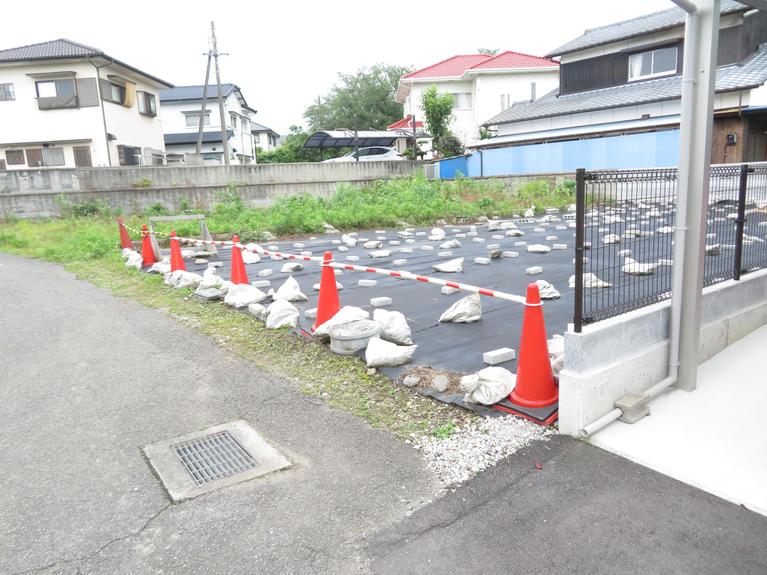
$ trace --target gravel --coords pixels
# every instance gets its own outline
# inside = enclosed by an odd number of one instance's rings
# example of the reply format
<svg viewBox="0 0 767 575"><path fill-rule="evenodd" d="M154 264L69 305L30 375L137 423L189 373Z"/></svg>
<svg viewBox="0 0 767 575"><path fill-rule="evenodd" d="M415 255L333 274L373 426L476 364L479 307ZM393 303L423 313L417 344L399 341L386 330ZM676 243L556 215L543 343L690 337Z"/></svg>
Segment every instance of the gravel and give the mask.
<svg viewBox="0 0 767 575"><path fill-rule="evenodd" d="M447 438L424 437L414 443L414 447L419 450L425 458L428 466L436 475L444 488L462 483L520 449L537 440L546 440L555 432L550 428L546 428L521 418L509 416L494 418L488 418L476 423L471 423L457 430Z"/></svg>

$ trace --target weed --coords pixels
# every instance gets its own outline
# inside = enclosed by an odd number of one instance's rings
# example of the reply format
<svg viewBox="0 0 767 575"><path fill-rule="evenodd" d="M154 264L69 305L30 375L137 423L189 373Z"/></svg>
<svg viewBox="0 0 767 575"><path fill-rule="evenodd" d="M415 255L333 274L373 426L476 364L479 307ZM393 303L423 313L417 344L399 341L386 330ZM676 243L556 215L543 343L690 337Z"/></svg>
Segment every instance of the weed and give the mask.
<svg viewBox="0 0 767 575"><path fill-rule="evenodd" d="M134 188L148 188L152 186L152 180L146 177L142 177L132 184L133 189Z"/></svg>
<svg viewBox="0 0 767 575"><path fill-rule="evenodd" d="M455 425L452 421L446 422L446 424L436 428L432 432L433 437L440 439L445 439L449 437L454 434L457 430Z"/></svg>

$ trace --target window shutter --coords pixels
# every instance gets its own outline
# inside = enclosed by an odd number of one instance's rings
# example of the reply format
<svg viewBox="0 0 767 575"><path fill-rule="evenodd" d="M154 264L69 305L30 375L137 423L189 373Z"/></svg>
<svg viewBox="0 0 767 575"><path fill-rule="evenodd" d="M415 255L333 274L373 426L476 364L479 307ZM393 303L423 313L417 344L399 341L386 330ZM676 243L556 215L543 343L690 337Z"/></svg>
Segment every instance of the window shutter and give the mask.
<svg viewBox="0 0 767 575"><path fill-rule="evenodd" d="M26 154L27 164L30 168L34 167L38 167L42 165L42 148L36 148L34 149L26 149L25 152Z"/></svg>
<svg viewBox="0 0 767 575"><path fill-rule="evenodd" d="M90 107L99 106L96 82L96 78L76 78L78 101L80 107Z"/></svg>

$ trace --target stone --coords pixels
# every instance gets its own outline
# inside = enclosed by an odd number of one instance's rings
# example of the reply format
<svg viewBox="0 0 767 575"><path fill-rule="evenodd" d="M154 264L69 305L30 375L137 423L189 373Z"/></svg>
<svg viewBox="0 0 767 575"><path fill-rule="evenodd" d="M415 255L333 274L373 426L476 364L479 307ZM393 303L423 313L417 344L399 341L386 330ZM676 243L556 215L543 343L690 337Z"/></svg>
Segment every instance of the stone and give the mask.
<svg viewBox="0 0 767 575"><path fill-rule="evenodd" d="M377 280L367 279L362 279L358 281L358 286L361 287L375 287L377 284Z"/></svg>
<svg viewBox="0 0 767 575"><path fill-rule="evenodd" d="M442 294L447 295L452 295L452 294L460 292L462 290L448 286L442 286L440 290Z"/></svg>
<svg viewBox="0 0 767 575"><path fill-rule="evenodd" d="M542 266L533 266L526 268L526 274L529 275L535 275L540 274L544 271L543 270Z"/></svg>
<svg viewBox="0 0 767 575"><path fill-rule="evenodd" d="M225 293L220 289L213 287L209 288L203 289L197 289L194 293L195 296L206 301L212 301L222 299Z"/></svg>
<svg viewBox="0 0 767 575"><path fill-rule="evenodd" d="M444 375L436 375L431 381L431 387L436 391L441 393L445 391L450 385L450 381L448 377Z"/></svg>
<svg viewBox="0 0 767 575"><path fill-rule="evenodd" d="M490 264L490 258L482 257L476 257L475 256L474 261L475 264L484 265Z"/></svg>
<svg viewBox="0 0 767 575"><path fill-rule="evenodd" d="M378 372L377 371L375 367L371 367L366 370L367 375L373 376L374 375Z"/></svg>
<svg viewBox="0 0 767 575"><path fill-rule="evenodd" d="M388 306L392 304L392 298L388 297L376 297L370 299L370 304L374 307L383 307Z"/></svg>
<svg viewBox="0 0 767 575"><path fill-rule="evenodd" d="M421 379L419 376L413 374L409 374L402 380L402 384L407 387L413 387L419 384Z"/></svg>
<svg viewBox="0 0 767 575"><path fill-rule="evenodd" d="M501 249L495 249L488 252L488 257L492 259L497 259L502 257L502 253L503 253Z"/></svg>
<svg viewBox="0 0 767 575"><path fill-rule="evenodd" d="M203 258L198 258L194 260L195 265L196 264L205 264L209 261Z"/></svg>
<svg viewBox="0 0 767 575"><path fill-rule="evenodd" d="M507 258L515 258L519 256L519 252L513 251L503 251L502 253L502 257Z"/></svg>
<svg viewBox="0 0 767 575"><path fill-rule="evenodd" d="M272 281L268 280L257 280L252 282L251 281L251 285L256 288L269 288Z"/></svg>
<svg viewBox="0 0 767 575"><path fill-rule="evenodd" d="M490 365L496 365L508 361L514 360L516 356L515 350L510 348L505 347L483 353L483 361Z"/></svg>
<svg viewBox="0 0 767 575"><path fill-rule="evenodd" d="M346 252L350 249L348 247L341 245L343 246L339 246L338 249L341 252Z"/></svg>

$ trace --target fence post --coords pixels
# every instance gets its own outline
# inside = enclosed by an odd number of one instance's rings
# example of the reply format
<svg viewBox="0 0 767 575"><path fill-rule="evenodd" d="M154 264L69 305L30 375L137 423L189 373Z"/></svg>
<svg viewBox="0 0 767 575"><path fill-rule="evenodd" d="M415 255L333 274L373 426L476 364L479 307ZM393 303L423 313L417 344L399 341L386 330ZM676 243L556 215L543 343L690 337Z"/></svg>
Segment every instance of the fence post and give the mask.
<svg viewBox="0 0 767 575"><path fill-rule="evenodd" d="M576 333L581 333L583 322L583 304L584 294L583 290L584 242L585 214L585 168L578 168L576 171L576 223L575 246L575 288L574 311L574 329Z"/></svg>
<svg viewBox="0 0 767 575"><path fill-rule="evenodd" d="M745 218L745 210L747 186L749 168L748 164L742 164L740 168L739 181L738 207L736 223L736 230L733 279L740 280L742 265L742 257L743 241Z"/></svg>

